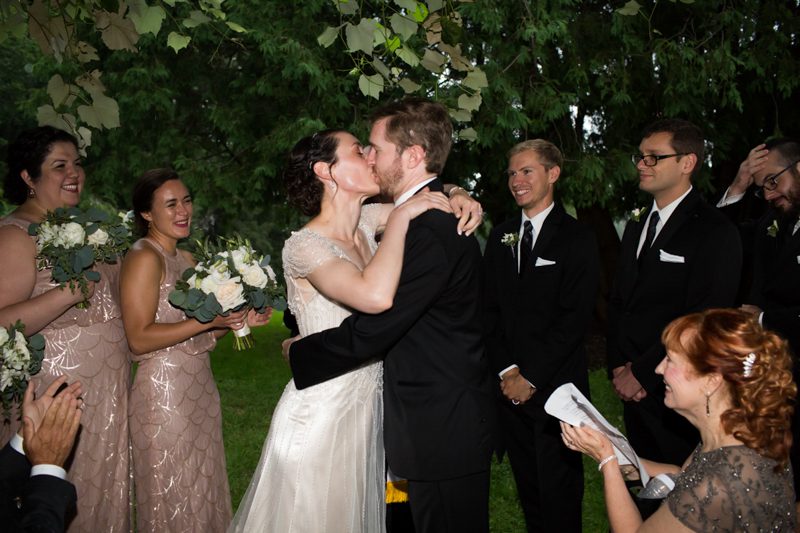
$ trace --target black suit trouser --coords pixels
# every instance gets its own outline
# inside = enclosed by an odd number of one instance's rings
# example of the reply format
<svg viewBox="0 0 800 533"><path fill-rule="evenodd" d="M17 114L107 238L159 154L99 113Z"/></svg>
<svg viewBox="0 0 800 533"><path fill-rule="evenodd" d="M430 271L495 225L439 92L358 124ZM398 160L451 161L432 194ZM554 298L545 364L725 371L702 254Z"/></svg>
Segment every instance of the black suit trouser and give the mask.
<svg viewBox="0 0 800 533"><path fill-rule="evenodd" d="M488 507L489 497L490 473L486 471L454 479L435 481L417 481L409 480L409 502L416 533L489 533Z"/></svg>
<svg viewBox="0 0 800 533"><path fill-rule="evenodd" d="M549 532L580 533L582 529L582 500L584 489L583 469L581 454L571 451L562 443L560 426L557 419L548 415L538 406L516 406L506 400L499 400L500 428L515 480L520 502L525 518L528 532Z"/></svg>

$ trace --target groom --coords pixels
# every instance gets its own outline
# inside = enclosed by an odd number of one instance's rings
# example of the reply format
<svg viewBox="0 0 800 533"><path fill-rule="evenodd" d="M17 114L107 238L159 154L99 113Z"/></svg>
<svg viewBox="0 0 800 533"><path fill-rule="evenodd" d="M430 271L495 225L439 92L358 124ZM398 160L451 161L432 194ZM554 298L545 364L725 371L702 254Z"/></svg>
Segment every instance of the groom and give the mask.
<svg viewBox="0 0 800 533"><path fill-rule="evenodd" d="M290 361L296 386L301 389L333 378L376 358L384 358L385 447L388 464L393 474L409 480L409 502L416 532L488 531L489 466L493 420L492 394L481 333L480 310L481 277L480 270L481 255L476 238L457 234L455 216L432 209L412 220L408 228L401 276L393 307L377 316L355 312L337 328L314 334L291 344ZM380 108L373 116L368 159L383 194L392 197L398 206L424 187L440 192L443 186L437 176L443 168L451 146L452 128L446 108L439 104L419 99L409 99Z"/></svg>

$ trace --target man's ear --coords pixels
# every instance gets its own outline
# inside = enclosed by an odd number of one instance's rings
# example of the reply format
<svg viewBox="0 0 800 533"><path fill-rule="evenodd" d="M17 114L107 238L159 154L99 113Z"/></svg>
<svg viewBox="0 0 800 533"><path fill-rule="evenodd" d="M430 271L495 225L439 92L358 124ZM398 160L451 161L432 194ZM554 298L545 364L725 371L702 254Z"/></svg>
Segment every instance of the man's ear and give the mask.
<svg viewBox="0 0 800 533"><path fill-rule="evenodd" d="M559 179L561 170L559 166L552 166L547 172L547 180L549 184L554 184Z"/></svg>
<svg viewBox="0 0 800 533"><path fill-rule="evenodd" d="M406 159L407 168L412 169L417 168L421 163L424 167L426 163L426 152L422 146L418 145L412 145L404 150L403 155Z"/></svg>
<svg viewBox="0 0 800 533"><path fill-rule="evenodd" d="M683 156L682 163L683 172L686 174L691 174L699 163L698 155L691 153Z"/></svg>

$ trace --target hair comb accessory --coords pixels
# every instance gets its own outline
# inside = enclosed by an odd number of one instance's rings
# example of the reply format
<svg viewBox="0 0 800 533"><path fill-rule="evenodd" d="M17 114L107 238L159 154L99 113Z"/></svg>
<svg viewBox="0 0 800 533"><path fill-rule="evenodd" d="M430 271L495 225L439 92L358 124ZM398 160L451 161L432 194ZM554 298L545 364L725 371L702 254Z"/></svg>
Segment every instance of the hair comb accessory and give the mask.
<svg viewBox="0 0 800 533"><path fill-rule="evenodd" d="M756 360L756 354L752 352L744 359L743 364L743 374L745 378L749 378L752 374L753 365L755 364Z"/></svg>

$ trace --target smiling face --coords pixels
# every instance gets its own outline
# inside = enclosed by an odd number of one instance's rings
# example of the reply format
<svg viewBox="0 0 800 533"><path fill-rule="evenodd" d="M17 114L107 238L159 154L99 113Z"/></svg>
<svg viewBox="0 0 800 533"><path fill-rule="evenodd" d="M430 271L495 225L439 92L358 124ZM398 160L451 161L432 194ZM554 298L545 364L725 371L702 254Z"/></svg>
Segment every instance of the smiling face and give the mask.
<svg viewBox="0 0 800 533"><path fill-rule="evenodd" d="M664 207L679 197L690 188L690 177L695 165L696 155L687 155L671 157L659 160L655 166L647 167L642 160L636 165L639 175L639 188L653 196L660 207ZM639 150L642 155L662 155L675 154L676 152L671 143L672 134L668 132L657 132L643 139L639 146Z"/></svg>
<svg viewBox="0 0 800 533"><path fill-rule="evenodd" d="M72 207L78 205L85 180L85 174L80 156L75 145L69 142L60 141L52 144L49 152L42 163L40 175L37 179L33 180L26 170L22 172L22 178L35 194L35 201L46 210L53 210L59 207Z"/></svg>
<svg viewBox="0 0 800 533"><path fill-rule="evenodd" d="M365 151L359 140L347 132L340 132L335 135L339 143L336 152L336 162L328 166L331 176L339 190L362 194L368 197L378 195L379 187L371 168L365 157Z"/></svg>
<svg viewBox="0 0 800 533"><path fill-rule="evenodd" d="M705 397L704 390L708 388L708 378L698 375L686 355L675 350L667 350L667 354L655 370L657 374L662 375L665 386L665 397L664 404L668 407L684 414L705 406ZM694 335L694 331L686 330L681 335L681 345L688 336Z"/></svg>
<svg viewBox="0 0 800 533"><path fill-rule="evenodd" d="M548 170L540 161L539 155L534 150L525 150L510 157L507 173L508 179L508 186L518 206L522 208L529 218L548 207L553 201L553 187L560 174L560 169L557 165Z"/></svg>
<svg viewBox="0 0 800 533"><path fill-rule="evenodd" d="M147 212L141 212L142 217L149 223L148 234L158 240L179 240L189 236L193 209L191 196L187 188L180 180L175 179L167 181L153 192L151 210Z"/></svg>

